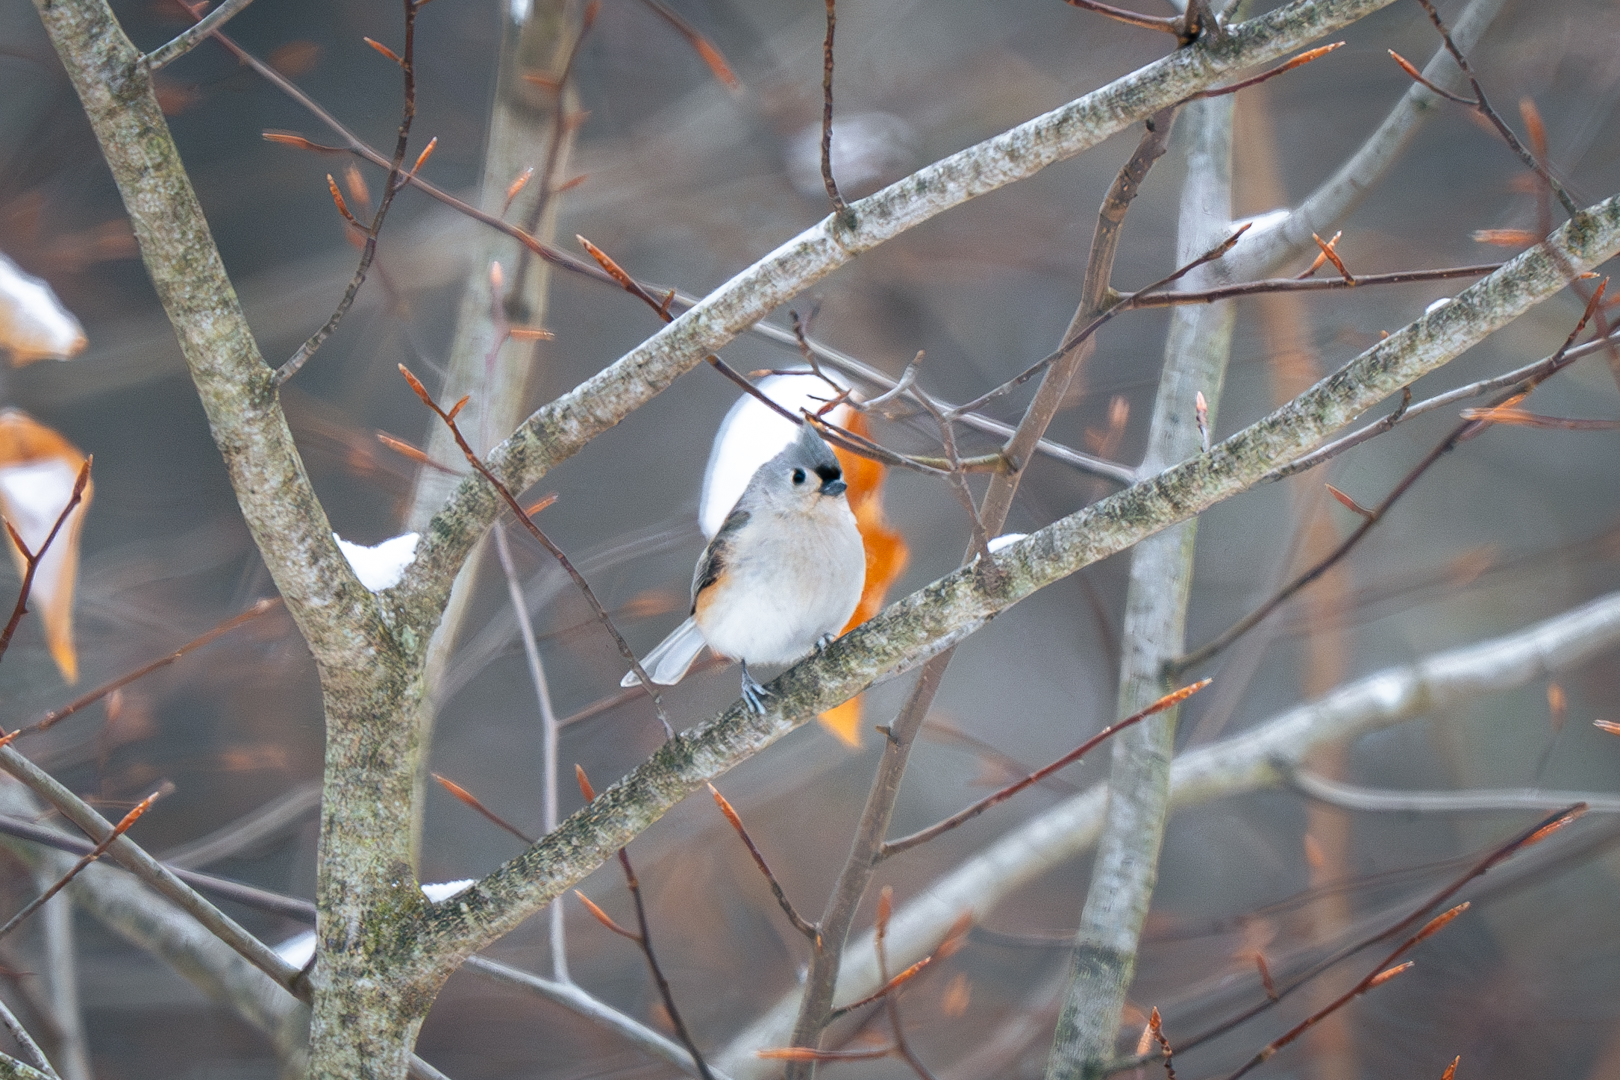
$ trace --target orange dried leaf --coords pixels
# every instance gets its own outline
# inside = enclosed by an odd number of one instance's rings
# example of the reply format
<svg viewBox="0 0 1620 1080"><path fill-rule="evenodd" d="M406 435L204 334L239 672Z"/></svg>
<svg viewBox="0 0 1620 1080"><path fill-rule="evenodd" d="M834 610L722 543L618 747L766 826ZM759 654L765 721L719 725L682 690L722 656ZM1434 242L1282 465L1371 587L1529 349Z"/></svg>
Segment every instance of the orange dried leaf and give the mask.
<svg viewBox="0 0 1620 1080"><path fill-rule="evenodd" d="M560 81L555 77L548 74L536 72L532 73L525 73L522 77L524 81L550 91L556 91L560 86Z"/></svg>
<svg viewBox="0 0 1620 1080"><path fill-rule="evenodd" d="M531 517L555 503L559 497L557 493L549 493L533 503L525 509L525 514Z"/></svg>
<svg viewBox="0 0 1620 1080"><path fill-rule="evenodd" d="M1620 735L1620 722L1599 719L1594 721L1594 726L1611 734Z"/></svg>
<svg viewBox="0 0 1620 1080"><path fill-rule="evenodd" d="M518 340L525 341L554 340L555 334L551 331L536 327L513 327L509 331L511 337Z"/></svg>
<svg viewBox="0 0 1620 1080"><path fill-rule="evenodd" d="M526 186L534 174L534 167L530 166L517 176L508 187L506 191L503 212L510 208L511 204L516 197Z"/></svg>
<svg viewBox="0 0 1620 1080"><path fill-rule="evenodd" d="M875 922L876 934L880 939L886 935L888 923L892 913L893 897L892 885L884 885L881 889L876 909Z"/></svg>
<svg viewBox="0 0 1620 1080"><path fill-rule="evenodd" d="M1454 1080L1456 1071L1460 1062L1460 1054L1448 1066L1443 1073L1442 1080Z"/></svg>
<svg viewBox="0 0 1620 1080"><path fill-rule="evenodd" d="M331 195L338 210L345 220L358 229L363 228L360 223L350 211L336 182L330 173L326 177Z"/></svg>
<svg viewBox="0 0 1620 1080"><path fill-rule="evenodd" d="M888 525L882 501L882 487L888 468L876 461L833 447L848 485L847 498L863 541L867 565L861 600L841 634L861 624L881 609L888 593L909 564L909 548L902 534ZM861 699L857 697L821 714L819 718L824 726L849 747L859 747L861 740ZM870 427L863 413L852 413L843 426L855 434L870 438Z"/></svg>
<svg viewBox="0 0 1620 1080"><path fill-rule="evenodd" d="M26 572L25 549L39 557L30 595L30 608L40 612L47 646L65 682L76 682L78 673L73 631L73 600L79 562L81 528L95 489L86 471L87 457L58 433L16 409L0 410L0 514L4 517L19 578ZM68 513L49 548L39 551L78 489L79 503Z"/></svg>
<svg viewBox="0 0 1620 1080"><path fill-rule="evenodd" d="M583 796L588 801L594 801L596 793L585 772L581 765L575 764L575 770L576 780Z"/></svg>
<svg viewBox="0 0 1620 1080"><path fill-rule="evenodd" d="M1263 987L1269 1000L1276 1002L1280 999L1263 953L1256 951L1254 955L1255 964Z"/></svg>
<svg viewBox="0 0 1620 1080"><path fill-rule="evenodd" d="M409 369L404 364L399 364L398 369L407 382L420 399L432 408L433 403L425 388Z"/></svg>
<svg viewBox="0 0 1620 1080"><path fill-rule="evenodd" d="M466 405L470 400L470 395L464 395L461 399L457 401L447 413L447 418L453 420Z"/></svg>
<svg viewBox="0 0 1620 1080"><path fill-rule="evenodd" d="M733 92L741 92L742 83L718 49L706 37L698 36L692 40L692 45L717 79Z"/></svg>
<svg viewBox="0 0 1620 1080"><path fill-rule="evenodd" d="M1578 808L1539 829L1518 846L1522 850L1540 842L1553 833L1566 826L1586 813L1588 807L1582 803Z"/></svg>
<svg viewBox="0 0 1620 1080"><path fill-rule="evenodd" d="M630 277L615 261L599 248L581 235L576 234L576 239L599 265L622 286L628 289L634 289L634 282Z"/></svg>
<svg viewBox="0 0 1620 1080"><path fill-rule="evenodd" d="M589 174L581 174L557 186L552 191L557 194L569 191L583 183L587 179Z"/></svg>
<svg viewBox="0 0 1620 1080"><path fill-rule="evenodd" d="M941 944L932 955L934 959L946 959L960 949L966 942L967 935L973 926L974 917L971 909L962 912L947 931Z"/></svg>

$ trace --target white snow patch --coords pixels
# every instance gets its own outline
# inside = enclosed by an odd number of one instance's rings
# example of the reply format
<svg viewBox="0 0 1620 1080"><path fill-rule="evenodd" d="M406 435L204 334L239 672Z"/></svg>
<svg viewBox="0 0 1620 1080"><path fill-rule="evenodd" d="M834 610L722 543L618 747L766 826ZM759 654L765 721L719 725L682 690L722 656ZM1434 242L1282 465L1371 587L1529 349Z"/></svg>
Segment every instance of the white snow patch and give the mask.
<svg viewBox="0 0 1620 1080"><path fill-rule="evenodd" d="M412 532L391 538L371 547L348 542L334 532L334 536L342 552L363 585L374 593L390 588L399 583L407 567L414 561L420 534Z"/></svg>
<svg viewBox="0 0 1620 1080"><path fill-rule="evenodd" d="M422 883L420 887L429 900L437 903L460 894L476 884L476 879L463 879L444 882Z"/></svg>

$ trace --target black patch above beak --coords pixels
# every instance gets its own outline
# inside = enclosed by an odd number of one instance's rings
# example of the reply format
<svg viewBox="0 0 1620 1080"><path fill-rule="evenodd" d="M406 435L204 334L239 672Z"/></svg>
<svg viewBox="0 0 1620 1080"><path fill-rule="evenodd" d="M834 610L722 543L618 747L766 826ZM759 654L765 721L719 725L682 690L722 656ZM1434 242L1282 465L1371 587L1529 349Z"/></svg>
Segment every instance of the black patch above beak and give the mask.
<svg viewBox="0 0 1620 1080"><path fill-rule="evenodd" d="M816 474L823 482L820 486L819 490L821 494L831 496L841 495L847 489L847 484L843 481L841 470L836 464L817 465L814 470Z"/></svg>

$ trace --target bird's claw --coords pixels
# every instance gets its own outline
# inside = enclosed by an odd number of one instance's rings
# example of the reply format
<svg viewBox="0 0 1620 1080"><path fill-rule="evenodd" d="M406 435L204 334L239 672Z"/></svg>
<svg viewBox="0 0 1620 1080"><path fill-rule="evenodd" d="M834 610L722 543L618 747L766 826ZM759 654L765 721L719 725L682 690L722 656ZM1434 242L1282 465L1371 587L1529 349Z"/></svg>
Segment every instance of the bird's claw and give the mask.
<svg viewBox="0 0 1620 1080"><path fill-rule="evenodd" d="M768 711L764 702L764 697L775 696L773 692L753 678L744 664L742 670L741 696L751 711L761 716Z"/></svg>

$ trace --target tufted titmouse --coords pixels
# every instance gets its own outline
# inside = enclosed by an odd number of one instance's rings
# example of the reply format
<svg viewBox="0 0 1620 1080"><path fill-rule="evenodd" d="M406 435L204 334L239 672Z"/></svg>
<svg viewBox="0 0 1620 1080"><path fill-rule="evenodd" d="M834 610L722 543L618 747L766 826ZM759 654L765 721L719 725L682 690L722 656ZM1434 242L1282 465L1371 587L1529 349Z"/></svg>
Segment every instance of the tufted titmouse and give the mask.
<svg viewBox="0 0 1620 1080"><path fill-rule="evenodd" d="M763 712L764 687L749 675L748 664L789 664L834 636L853 614L862 593L866 562L862 540L844 494L846 487L836 456L813 428L806 423L793 443L758 469L698 562L693 578L691 616L644 658L643 666L655 684L672 685L684 676L706 643L715 653L742 663L742 697L755 712ZM640 681L632 671L620 683L629 687Z"/></svg>

